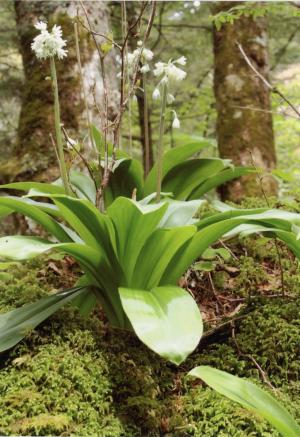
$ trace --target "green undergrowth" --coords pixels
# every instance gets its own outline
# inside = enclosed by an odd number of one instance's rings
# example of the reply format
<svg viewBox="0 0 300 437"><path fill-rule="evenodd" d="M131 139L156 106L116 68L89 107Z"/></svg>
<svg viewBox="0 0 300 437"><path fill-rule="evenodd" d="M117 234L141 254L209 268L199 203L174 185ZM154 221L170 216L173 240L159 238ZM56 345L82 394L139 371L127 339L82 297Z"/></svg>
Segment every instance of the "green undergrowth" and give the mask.
<svg viewBox="0 0 300 437"><path fill-rule="evenodd" d="M2 354L0 376L0 435L42 435L153 436L163 435L178 436L278 436L268 424L204 386L198 381L187 379L186 372L196 365L207 364L253 380L272 392L262 381L262 376L253 360L264 370L266 377L275 388L278 397L296 417L300 418L299 383L300 363L299 336L300 318L298 310L300 299L284 299L263 300L251 305L235 328L235 340L229 330L212 338L202 346L178 369L149 351L131 334L109 329L98 307L91 318L83 319L73 307L69 306L57 313L31 333L24 341L8 353ZM25 264L13 266L0 279L0 310L5 311L21 305L59 288L60 279L38 261Z"/></svg>

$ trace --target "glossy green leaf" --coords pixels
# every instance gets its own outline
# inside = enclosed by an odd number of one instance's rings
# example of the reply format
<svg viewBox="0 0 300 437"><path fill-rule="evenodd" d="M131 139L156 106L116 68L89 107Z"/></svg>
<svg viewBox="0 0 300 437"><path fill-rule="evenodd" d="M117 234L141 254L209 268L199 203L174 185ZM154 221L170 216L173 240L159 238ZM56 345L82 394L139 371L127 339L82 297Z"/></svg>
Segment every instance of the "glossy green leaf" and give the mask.
<svg viewBox="0 0 300 437"><path fill-rule="evenodd" d="M272 396L251 382L228 373L208 366L199 366L190 371L188 375L201 379L208 385L219 393L253 411L266 420L285 437L299 437L300 433L300 427L286 409Z"/></svg>
<svg viewBox="0 0 300 437"><path fill-rule="evenodd" d="M178 279L195 260L201 256L206 249L228 232L242 224L260 224L266 232L274 232L275 228L256 219L256 215L249 215L248 218L242 217L235 217L231 219L220 220L215 223L212 223L206 226L201 226L201 229L192 238L189 243L185 245L182 249L178 251L169 264L160 283L163 284L175 284ZM288 244L292 244L296 251L297 249L294 241L290 238ZM284 234L284 237L288 239L289 237Z"/></svg>
<svg viewBox="0 0 300 437"><path fill-rule="evenodd" d="M34 303L28 304L16 309L0 315L0 352L8 349L14 346L28 334L38 325L67 303L79 296L83 296L87 294L85 287L75 287L53 295L47 296Z"/></svg>
<svg viewBox="0 0 300 437"><path fill-rule="evenodd" d="M201 337L203 328L201 315L197 305L189 293L178 287L166 286L154 288L150 291L127 288L121 287L119 290L123 307L137 335L148 347L163 357L178 365L196 348Z"/></svg>
<svg viewBox="0 0 300 437"><path fill-rule="evenodd" d="M172 258L185 243L190 240L197 230L195 226L186 226L167 229L156 229L147 240L144 245L137 260L135 268L132 277L129 278L128 285L134 288L149 289L158 286L162 277Z"/></svg>
<svg viewBox="0 0 300 437"><path fill-rule="evenodd" d="M54 219L44 212L40 210L38 206L28 203L28 199L17 198L13 197L0 197L0 207L8 208L14 211L22 214L32 219L43 226L45 230L46 230L54 236L61 241L70 241L70 237L68 235L58 223Z"/></svg>
<svg viewBox="0 0 300 437"><path fill-rule="evenodd" d="M92 203L85 199L77 199L66 196L54 196L53 199L60 211L63 217L69 224L87 244L96 249L100 246L104 247L108 256L112 256L112 247L110 237L114 239L114 232L112 224L106 215L100 213L99 211Z"/></svg>
<svg viewBox="0 0 300 437"><path fill-rule="evenodd" d="M70 182L72 186L75 190L79 198L87 199L89 200L94 204L95 204L96 198L96 188L94 182L91 178L90 176L83 174L85 173L75 171L71 171L70 174Z"/></svg>
<svg viewBox="0 0 300 437"><path fill-rule="evenodd" d="M41 254L51 250L57 250L72 256L77 260L87 275L91 283L100 288L102 293L99 296L105 311L112 324L116 326L123 327L125 322L124 317L124 313L121 306L118 289L121 279L116 273L116 269L108 261L105 253L100 246L97 250L84 244L70 243L52 243L39 237L19 236L9 236L0 238L0 251L1 257L12 260L24 260L33 258Z"/></svg>
<svg viewBox="0 0 300 437"><path fill-rule="evenodd" d="M168 202L168 208L159 224L159 227L169 228L174 227L192 224L196 221L193 218L202 205L207 202L204 200L180 201L170 199L163 201L162 200L161 204Z"/></svg>
<svg viewBox="0 0 300 437"><path fill-rule="evenodd" d="M203 159L191 159L181 163L172 168L164 177L162 183L162 190L166 192L170 192L174 193L174 197L179 200L186 200L197 187L209 177L223 170L228 163L225 161L217 158Z"/></svg>
<svg viewBox="0 0 300 437"><path fill-rule="evenodd" d="M134 159L127 159L123 158L117 167L113 171L110 176L109 184L104 192L105 200L105 204L107 208L117 197L122 196L126 197L131 198L134 190L136 190L136 197L141 199L143 192L143 171L142 166L140 162Z"/></svg>
<svg viewBox="0 0 300 437"><path fill-rule="evenodd" d="M16 183L12 183L1 185L0 184L0 189L10 189L24 191L28 192L32 189L32 195L34 195L33 193L35 192L39 194L64 194L64 189L63 187L59 185L46 183L42 182L14 182Z"/></svg>
<svg viewBox="0 0 300 437"><path fill-rule="evenodd" d="M169 171L177 165L194 155L204 148L211 145L211 141L206 139L202 139L197 141L186 144L186 145L174 148L166 152L163 157L163 161L162 174L163 178ZM155 164L149 173L145 181L144 192L144 197L156 191L157 164Z"/></svg>
<svg viewBox="0 0 300 437"><path fill-rule="evenodd" d="M0 219L1 219L11 214L12 212L13 214L13 210L4 206L0 205Z"/></svg>
<svg viewBox="0 0 300 437"><path fill-rule="evenodd" d="M251 173L255 173L256 171L255 169L247 167L231 167L225 169L218 173L209 177L205 180L196 188L193 191L188 198L191 199L196 199L201 197L211 190L229 181L244 175Z"/></svg>
<svg viewBox="0 0 300 437"><path fill-rule="evenodd" d="M157 205L141 205L134 201L123 197L118 197L108 209L107 213L114 225L116 233L116 251L119 262L127 278L131 278L136 262L145 243L148 238L157 227L163 216L168 206L167 204Z"/></svg>

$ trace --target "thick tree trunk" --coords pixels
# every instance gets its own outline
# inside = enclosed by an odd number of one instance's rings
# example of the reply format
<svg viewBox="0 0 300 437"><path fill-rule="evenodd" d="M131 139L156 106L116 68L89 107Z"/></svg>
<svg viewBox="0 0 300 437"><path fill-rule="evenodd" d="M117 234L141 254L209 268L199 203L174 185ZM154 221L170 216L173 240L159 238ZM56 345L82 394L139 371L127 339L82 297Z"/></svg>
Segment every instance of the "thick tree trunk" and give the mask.
<svg viewBox="0 0 300 437"><path fill-rule="evenodd" d="M276 160L269 90L250 68L240 52L237 42L241 45L253 65L264 77L268 76L269 68L267 46L266 22L264 18L254 18L242 16L231 24L223 24L220 30L214 29L214 54L215 58L214 75L214 90L216 99L217 117L217 135L220 157L225 158L231 158L234 164L264 168L268 173L276 166ZM241 201L244 196L262 196L262 189L255 175L248 175L225 185L220 190L222 198L237 201ZM277 182L268 174L263 180L263 188L266 194L277 194ZM236 2L219 2L215 7L214 13L236 6Z"/></svg>
<svg viewBox="0 0 300 437"><path fill-rule="evenodd" d="M48 60L42 62L37 60L30 46L33 39L37 32L33 25L39 20L47 21L50 29L55 24L61 25L63 32L63 38L67 40L68 57L56 62L59 85L62 121L67 131L76 138L82 139L86 130L86 117L75 47L73 20L77 13L84 15L79 3L75 1L47 1L15 0L16 20L25 75L22 103L18 131L18 140L14 152L14 156L7 171L9 179L36 179L40 180L51 179L58 176L58 170L55 153L50 137L54 130L53 98L50 80L46 79L51 74ZM94 93L100 107L102 107L103 89L99 59L93 40L83 28L79 25L80 48L85 80L85 86L88 92L89 105L93 107L93 98L90 88L94 86ZM106 5L102 0L95 2L84 2L94 30L107 34L109 29ZM110 59L109 74L109 81L115 94L117 85L115 77L115 70ZM110 95L111 108L109 113L113 113L114 101L114 96Z"/></svg>

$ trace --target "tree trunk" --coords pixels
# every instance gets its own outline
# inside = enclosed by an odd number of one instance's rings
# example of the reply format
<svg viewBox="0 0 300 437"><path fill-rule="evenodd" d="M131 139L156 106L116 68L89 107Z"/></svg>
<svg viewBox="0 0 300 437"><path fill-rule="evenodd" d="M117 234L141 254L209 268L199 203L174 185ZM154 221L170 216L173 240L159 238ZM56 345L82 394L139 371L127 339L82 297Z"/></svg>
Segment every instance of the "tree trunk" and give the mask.
<svg viewBox="0 0 300 437"><path fill-rule="evenodd" d="M265 18L255 18L243 16L230 24L223 24L220 30L214 29L214 54L215 58L214 73L214 89L216 101L217 117L217 137L220 156L224 158L230 158L235 165L256 166L270 173L276 164L276 159L269 90L250 68L243 57L238 47L237 42L242 46L247 56L257 71L264 77L268 77L269 67L267 44L266 22ZM246 196L262 196L262 188L255 175L248 175L222 186L220 191L222 198L239 202ZM273 195L277 193L277 184L272 176L266 175L262 182L264 192L268 195ZM215 7L214 13L227 10L238 4L234 2L219 2Z"/></svg>
<svg viewBox="0 0 300 437"><path fill-rule="evenodd" d="M32 41L37 32L33 26L39 20L47 21L50 30L54 24L61 25L63 32L63 38L67 40L68 57L56 62L59 86L62 122L68 133L81 141L87 131L85 110L76 55L73 23L78 11L79 15L84 16L83 10L77 1L62 1L58 2L46 1L15 0L16 20L25 78L18 131L18 139L14 152L14 158L10 162L7 173L10 179L33 179L43 180L52 179L58 176L58 168L54 148L51 141L50 134L54 135L53 95L51 85L51 81L47 79L50 74L49 60L43 61L37 60L31 48ZM79 25L79 33L81 57L84 74L85 87L88 93L88 99L89 107L93 106L93 98L90 88L95 86L94 93L100 107L102 107L103 89L100 67L97 51L90 35ZM107 12L105 2L84 2L94 30L107 34L109 29ZM109 80L114 93L117 87L114 66L110 64L109 73ZM113 108L114 96L110 96ZM110 113L114 112L110 107Z"/></svg>
<svg viewBox="0 0 300 437"><path fill-rule="evenodd" d="M143 164L145 175L147 172L147 167L146 163L147 159L146 136L146 126L148 131L149 161L149 167L148 172L152 167L154 162L153 159L153 152L152 131L151 120L149 108L149 104L145 109L145 102L148 102L145 99L144 93L138 90L136 94L138 109L138 114L140 129L141 144L142 148ZM138 14L137 5L133 2L125 2L127 14L127 19L128 27L131 31L129 37L129 49L133 51L137 46L137 42L140 38L139 37L139 30L136 26L132 28L132 26L137 19ZM148 123L145 123L145 114L146 110L148 115ZM141 83L143 82L142 74L140 78Z"/></svg>

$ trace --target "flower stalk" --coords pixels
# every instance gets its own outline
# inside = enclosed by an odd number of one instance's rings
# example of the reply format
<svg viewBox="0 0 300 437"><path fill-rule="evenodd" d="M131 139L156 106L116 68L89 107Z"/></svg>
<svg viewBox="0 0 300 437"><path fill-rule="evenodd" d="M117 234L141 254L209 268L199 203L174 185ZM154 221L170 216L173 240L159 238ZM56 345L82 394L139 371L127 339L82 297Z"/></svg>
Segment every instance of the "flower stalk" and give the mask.
<svg viewBox="0 0 300 437"><path fill-rule="evenodd" d="M144 106L144 132L145 154L145 176L147 176L150 170L150 151L149 130L149 117L148 108L147 87L147 82L146 78L147 74L145 73L143 76L143 84Z"/></svg>
<svg viewBox="0 0 300 437"><path fill-rule="evenodd" d="M165 81L162 86L162 94L161 105L160 118L159 137L157 153L157 183L156 198L156 202L159 203L161 198L162 173L163 147L163 140L165 120L165 116L167 100L167 84Z"/></svg>
<svg viewBox="0 0 300 437"><path fill-rule="evenodd" d="M71 195L66 164L64 155L62 135L61 127L60 112L59 98L58 91L58 86L56 70L54 57L51 55L50 60L51 76L53 93L54 95L54 103L55 125L56 142L57 148L57 152L59 160L59 164L60 172L64 187L67 195Z"/></svg>

